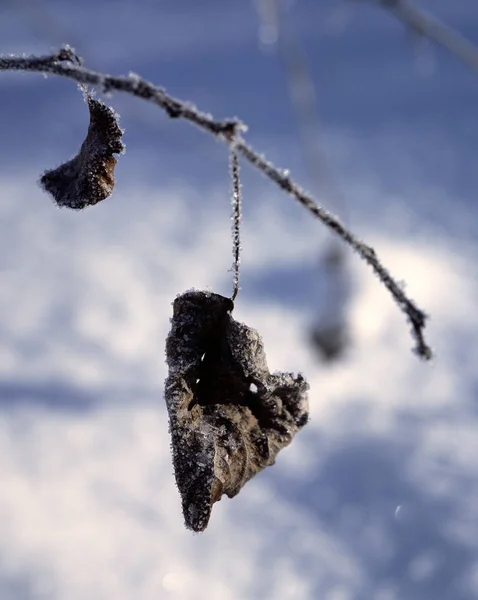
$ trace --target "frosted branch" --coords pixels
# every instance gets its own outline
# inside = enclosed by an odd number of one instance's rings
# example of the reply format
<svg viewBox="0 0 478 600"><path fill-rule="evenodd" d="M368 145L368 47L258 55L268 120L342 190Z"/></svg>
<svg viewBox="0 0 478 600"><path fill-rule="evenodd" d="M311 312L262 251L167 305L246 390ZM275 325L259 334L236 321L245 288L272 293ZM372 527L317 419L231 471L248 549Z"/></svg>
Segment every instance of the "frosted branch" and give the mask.
<svg viewBox="0 0 478 600"><path fill-rule="evenodd" d="M371 267L380 280L387 288L400 308L406 315L412 327L412 333L416 341L416 354L428 360L432 355L430 347L426 344L423 333L426 316L405 293L381 263L374 250L363 242L352 233L334 216L316 203L314 199L289 177L288 172L283 172L256 152L239 137L239 132L246 128L236 119L216 120L210 115L201 112L192 105L169 95L162 89L134 74L126 76L113 76L90 70L82 66L78 58L70 47L66 46L57 53L48 56L36 57L0 56L0 71L26 71L50 74L70 79L80 84L98 88L104 93L114 91L127 93L157 105L165 111L170 118L182 118L234 147L235 151L283 190L291 195L310 212L356 251Z"/></svg>

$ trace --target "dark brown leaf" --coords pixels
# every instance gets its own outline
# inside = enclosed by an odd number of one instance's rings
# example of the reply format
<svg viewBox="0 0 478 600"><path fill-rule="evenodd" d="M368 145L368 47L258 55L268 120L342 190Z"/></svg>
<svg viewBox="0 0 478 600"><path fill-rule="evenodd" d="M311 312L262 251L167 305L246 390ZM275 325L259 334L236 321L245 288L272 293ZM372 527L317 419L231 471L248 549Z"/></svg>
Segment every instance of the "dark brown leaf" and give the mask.
<svg viewBox="0 0 478 600"><path fill-rule="evenodd" d="M103 103L87 95L86 99L90 114L90 122L87 135L76 157L54 169L46 172L41 178L40 183L44 189L52 195L58 205L78 210L90 205L94 205L110 196L114 187L114 169L117 161L113 154L118 154L124 151L124 145L121 140L123 132L119 126L114 111Z"/></svg>
<svg viewBox="0 0 478 600"><path fill-rule="evenodd" d="M199 532L207 527L213 505L224 493L231 498L237 494L247 481L267 466L273 465L278 452L290 443L294 436L308 421L308 385L301 375L295 377L289 373L269 373L261 338L257 332L232 318L233 302L229 299L211 292L189 291L176 298L173 305L172 327L166 343L166 353L169 373L165 383L165 397L169 415L175 476L181 497L186 527Z"/></svg>

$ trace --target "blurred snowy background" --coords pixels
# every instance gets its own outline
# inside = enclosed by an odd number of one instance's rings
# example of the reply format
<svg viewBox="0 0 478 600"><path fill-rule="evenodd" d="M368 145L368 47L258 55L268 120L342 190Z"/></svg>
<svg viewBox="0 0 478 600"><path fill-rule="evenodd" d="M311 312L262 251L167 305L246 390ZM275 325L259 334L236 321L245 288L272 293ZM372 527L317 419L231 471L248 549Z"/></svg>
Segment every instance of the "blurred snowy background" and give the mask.
<svg viewBox="0 0 478 600"><path fill-rule="evenodd" d="M335 207L325 195L319 199L371 245L420 306L432 316L426 334L437 355L430 365L414 357L407 323L387 293L360 260L346 251L351 297L345 313L351 343L337 362L323 363L309 339L328 291L319 263L331 237L301 207L245 165L242 170L244 201L242 284L234 315L262 333L271 369L302 371L310 382L311 421L273 466L248 483L237 498L216 503L208 530L199 536L185 530L171 466L167 417L161 390L165 376L164 347L174 295L194 286L230 295L232 287L227 149L186 123L168 120L158 108L120 94L106 99L120 114L128 150L116 167L116 190L111 198L80 213L59 210L35 183L42 172L75 155L89 122L86 107L74 82L24 73L0 73L0 600L316 599L327 600L471 600L478 597L478 316L477 242L478 76L440 48L416 43L389 14L367 4L299 0L287 4L305 49L318 97L322 150L346 203ZM134 71L219 118L238 116L249 125L248 141L309 188L315 186L304 164L282 63L253 1L191 0L131 1L95 0L1 0L0 5L0 53L46 53L69 41L91 68L122 75ZM416 2L478 44L478 4L473 0L425 0Z"/></svg>

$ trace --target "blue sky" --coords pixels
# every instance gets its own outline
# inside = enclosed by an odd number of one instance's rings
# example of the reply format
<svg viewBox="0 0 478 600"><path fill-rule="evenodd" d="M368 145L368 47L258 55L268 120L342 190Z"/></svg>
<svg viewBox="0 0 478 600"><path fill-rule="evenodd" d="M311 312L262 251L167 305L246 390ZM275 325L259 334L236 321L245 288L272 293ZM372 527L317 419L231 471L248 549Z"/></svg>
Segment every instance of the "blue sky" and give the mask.
<svg viewBox="0 0 478 600"><path fill-rule="evenodd" d="M73 156L87 131L87 110L74 83L34 74L1 73L0 254L0 597L4 600L61 600L154 598L382 600L470 600L478 595L477 339L476 210L478 128L475 123L478 76L441 49L426 44L418 54L401 26L382 10L365 5L299 0L287 3L306 50L318 97L321 147L343 195L348 225L369 243L430 318L428 337L437 354L431 364L422 364L410 351L412 343L405 319L365 265L347 251L347 272L352 293L346 315L352 342L343 359L331 365L320 363L306 335L323 304L324 282L317 264L330 237L300 206L246 166L242 168L244 203L242 285L234 315L262 333L271 370L302 371L310 383L311 422L278 457L277 464L250 481L236 498L216 503L207 532L197 536L185 530L172 472L167 417L161 390L165 376L164 347L174 297L192 286L229 295L232 288L228 164L226 147L187 124L169 120L155 107L120 94L105 98L121 116L127 150L116 166L116 190L111 198L78 214L59 209L35 184L42 172ZM303 164L297 127L277 51L260 43L260 23L254 2L186 1L136 2L78 1L0 2L0 53L46 53L64 42L72 42L91 68L118 74L137 73L220 118L238 115L249 127L246 139L310 189L314 184ZM478 44L478 5L471 0L417 2ZM334 200L322 194L320 202L335 212Z"/></svg>

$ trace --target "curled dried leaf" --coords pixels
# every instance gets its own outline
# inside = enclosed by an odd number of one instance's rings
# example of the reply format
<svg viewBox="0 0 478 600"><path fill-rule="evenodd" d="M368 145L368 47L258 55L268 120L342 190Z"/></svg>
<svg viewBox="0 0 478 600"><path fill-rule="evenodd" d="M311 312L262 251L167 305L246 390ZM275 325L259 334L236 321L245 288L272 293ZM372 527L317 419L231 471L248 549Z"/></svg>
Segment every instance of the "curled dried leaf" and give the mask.
<svg viewBox="0 0 478 600"><path fill-rule="evenodd" d="M46 171L40 180L41 186L52 195L58 205L78 210L98 203L110 196L114 187L114 169L117 161L113 154L118 154L124 151L125 147L122 141L123 130L119 127L116 114L111 108L87 94L86 99L90 114L90 122L87 135L77 155L69 161L52 170Z"/></svg>
<svg viewBox="0 0 478 600"><path fill-rule="evenodd" d="M200 533L207 527L213 505L225 494L232 499L248 481L266 467L274 464L278 452L290 443L295 435L308 421L308 385L301 375L295 376L290 373L269 373L261 337L257 332L232 318L233 301L215 293L192 290L178 296L173 304L172 326L166 342L166 354L169 371L165 384L165 397L169 415L173 462L176 480L182 500L183 513L186 527Z"/></svg>

